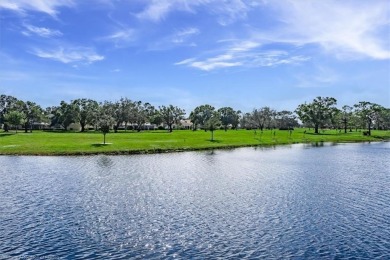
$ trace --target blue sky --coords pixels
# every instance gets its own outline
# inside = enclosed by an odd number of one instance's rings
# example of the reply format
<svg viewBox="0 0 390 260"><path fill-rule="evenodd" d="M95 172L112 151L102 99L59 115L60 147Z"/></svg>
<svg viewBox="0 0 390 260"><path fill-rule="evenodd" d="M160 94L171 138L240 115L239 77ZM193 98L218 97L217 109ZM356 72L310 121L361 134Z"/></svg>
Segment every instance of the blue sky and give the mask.
<svg viewBox="0 0 390 260"><path fill-rule="evenodd" d="M346 104L351 105L363 100L390 107L390 5L388 0L327 0L321 1L297 0L74 0L0 0L0 93L39 103L44 107L59 104L61 100L69 101L78 98L91 98L98 101L117 100L122 97L149 102L156 106L172 104L184 108L189 112L195 107L207 103L217 107L228 106L248 112L254 108L269 106L278 110L286 109L293 110L301 103L312 100L315 96L331 96L337 98L340 107Z"/></svg>

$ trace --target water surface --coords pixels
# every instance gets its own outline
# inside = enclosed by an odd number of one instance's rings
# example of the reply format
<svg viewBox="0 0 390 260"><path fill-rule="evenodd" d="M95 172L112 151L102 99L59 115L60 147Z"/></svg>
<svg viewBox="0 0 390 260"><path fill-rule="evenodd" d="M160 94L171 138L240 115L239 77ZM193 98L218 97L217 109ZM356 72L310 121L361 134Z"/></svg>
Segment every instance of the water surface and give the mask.
<svg viewBox="0 0 390 260"><path fill-rule="evenodd" d="M354 144L325 145L321 147L298 145L259 149L249 148L208 152L191 152L168 154L122 156L52 157L1 156L0 163L0 259L35 259L39 257L47 259L129 259L160 258L197 259L220 258L224 259L321 258L382 259L390 256L390 143Z"/></svg>

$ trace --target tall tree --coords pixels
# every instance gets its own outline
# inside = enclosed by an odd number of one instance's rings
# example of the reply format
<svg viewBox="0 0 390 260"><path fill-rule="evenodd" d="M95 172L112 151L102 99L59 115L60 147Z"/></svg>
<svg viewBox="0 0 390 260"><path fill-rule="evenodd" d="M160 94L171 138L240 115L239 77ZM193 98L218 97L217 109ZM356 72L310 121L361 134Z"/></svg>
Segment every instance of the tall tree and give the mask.
<svg viewBox="0 0 390 260"><path fill-rule="evenodd" d="M251 113L245 113L240 120L241 129L242 128L244 128L248 130L252 129L256 127L253 122Z"/></svg>
<svg viewBox="0 0 390 260"><path fill-rule="evenodd" d="M134 103L134 122L135 123L137 127L137 131L140 132L147 121L151 121L152 116L155 115L155 108L149 103L143 103L140 101Z"/></svg>
<svg viewBox="0 0 390 260"><path fill-rule="evenodd" d="M204 127L205 122L210 118L215 109L213 106L207 104L196 107L192 112L191 112L189 117L192 123L193 123L194 131L197 129L197 125L198 126Z"/></svg>
<svg viewBox="0 0 390 260"><path fill-rule="evenodd" d="M13 111L8 112L5 116L6 121L12 126L14 126L16 134L19 125L22 124L23 114L20 112L15 110Z"/></svg>
<svg viewBox="0 0 390 260"><path fill-rule="evenodd" d="M382 107L378 104L365 101L362 101L354 105L357 114L368 130L368 135L371 135L371 130L373 123L380 119L379 118L380 112Z"/></svg>
<svg viewBox="0 0 390 260"><path fill-rule="evenodd" d="M25 102L24 102L20 100L16 103L16 107L18 111L22 113L23 117L22 121L23 121L24 125L24 129L25 133L27 133L29 128L31 133L32 132L33 126L34 123L39 121L42 120L43 116L43 109L38 105L34 102L29 101Z"/></svg>
<svg viewBox="0 0 390 260"><path fill-rule="evenodd" d="M221 123L224 128L225 131L227 131L228 126L231 125L233 126L231 127L236 127L238 124L239 119L239 115L240 111L235 111L233 108L229 107L223 107L217 110L220 114L220 119Z"/></svg>
<svg viewBox="0 0 390 260"><path fill-rule="evenodd" d="M351 106L345 105L344 105L341 110L340 115L342 124L344 129L344 133L347 133L348 126L349 126L353 111L353 108Z"/></svg>
<svg viewBox="0 0 390 260"><path fill-rule="evenodd" d="M378 129L387 130L389 130L390 128L390 108L387 108L383 107L380 112L381 123L378 127Z"/></svg>
<svg viewBox="0 0 390 260"><path fill-rule="evenodd" d="M271 108L266 106L259 109L254 109L251 114L251 117L252 121L256 128L260 128L260 129L262 132L265 127L271 128L272 127L271 123L273 118L275 114L275 110L271 109Z"/></svg>
<svg viewBox="0 0 390 260"><path fill-rule="evenodd" d="M334 116L336 112L337 108L335 106L337 103L337 99L330 97L317 97L311 103L307 104L300 104L296 110L296 112L303 123L308 123L314 125L315 133L318 134L319 127L325 125L330 122L330 121Z"/></svg>
<svg viewBox="0 0 390 260"><path fill-rule="evenodd" d="M81 132L85 132L85 126L89 124L93 124L95 120L96 116L98 112L99 106L98 102L91 99L87 99L83 98L84 99L77 99L72 102L74 106L75 111L76 119L80 124L81 128Z"/></svg>
<svg viewBox="0 0 390 260"><path fill-rule="evenodd" d="M280 129L284 129L289 130L298 125L298 122L296 121L296 117L293 112L285 110L284 110L276 113L276 124L279 128Z"/></svg>
<svg viewBox="0 0 390 260"><path fill-rule="evenodd" d="M124 121L124 116L122 108L121 110L121 105L120 101L113 102L109 101L104 101L102 108L104 112L105 115L110 115L113 120L113 128L115 133L117 132L119 127Z"/></svg>
<svg viewBox="0 0 390 260"><path fill-rule="evenodd" d="M62 126L65 131L67 131L70 124L75 123L77 118L77 113L74 104L65 102L66 101L61 101L60 106L56 107L49 108L52 114L51 119L51 126L58 125Z"/></svg>
<svg viewBox="0 0 390 260"><path fill-rule="evenodd" d="M0 94L0 128L3 124L4 125L3 128L5 132L8 132L8 126L7 121L5 118L5 114L13 108L17 101L17 97L16 99L15 97L2 94L1 96Z"/></svg>
<svg viewBox="0 0 390 260"><path fill-rule="evenodd" d="M121 123L124 123L125 130L126 132L127 128L128 123L135 123L136 119L136 104L139 102L134 102L127 98L121 98L119 102L120 103L120 107L121 115L123 122Z"/></svg>
<svg viewBox="0 0 390 260"><path fill-rule="evenodd" d="M184 110L175 106L171 105L167 106L163 106L159 107L159 110L161 117L165 123L166 123L169 129L169 132L172 132L172 128L173 124L179 124L182 119L184 118L185 112Z"/></svg>

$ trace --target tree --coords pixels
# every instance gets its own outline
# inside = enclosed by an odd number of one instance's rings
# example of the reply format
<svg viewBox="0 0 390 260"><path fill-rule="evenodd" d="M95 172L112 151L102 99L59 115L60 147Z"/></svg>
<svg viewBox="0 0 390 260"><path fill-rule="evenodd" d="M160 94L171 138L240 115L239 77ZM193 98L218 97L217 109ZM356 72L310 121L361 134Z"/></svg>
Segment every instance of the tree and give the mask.
<svg viewBox="0 0 390 260"><path fill-rule="evenodd" d="M390 128L390 108L387 108L383 107L380 112L381 123L378 127L378 129L387 130L389 130Z"/></svg>
<svg viewBox="0 0 390 260"><path fill-rule="evenodd" d="M199 125L202 127L204 127L205 123L211 116L211 115L215 110L216 109L212 106L207 104L196 107L192 112L191 112L189 117L192 123L194 128L193 127L194 132L196 130L198 125Z"/></svg>
<svg viewBox="0 0 390 260"><path fill-rule="evenodd" d="M245 129L249 130L253 128L255 128L255 126L253 122L251 113L245 113L242 117L240 121L241 128L245 128Z"/></svg>
<svg viewBox="0 0 390 260"><path fill-rule="evenodd" d="M345 105L344 105L341 110L340 113L341 121L344 129L344 133L347 133L347 129L350 123L350 121L352 116L352 112L353 108L351 106Z"/></svg>
<svg viewBox="0 0 390 260"><path fill-rule="evenodd" d="M0 95L0 128L2 124L3 125L5 126L3 128L5 132L8 132L8 128L7 121L5 118L5 116L9 110L10 111L13 108L17 101L17 98L13 97L14 96Z"/></svg>
<svg viewBox="0 0 390 260"><path fill-rule="evenodd" d="M69 126L69 125L75 122L76 122L77 117L77 113L75 105L72 103L68 103L64 101L61 101L60 106L47 108L47 109L51 114L51 126L59 125L62 126L66 132Z"/></svg>
<svg viewBox="0 0 390 260"><path fill-rule="evenodd" d="M298 125L298 123L296 120L296 116L290 111L284 110L276 113L275 123L280 130L290 130L294 128L294 127Z"/></svg>
<svg viewBox="0 0 390 260"><path fill-rule="evenodd" d="M209 118L208 119L205 123L204 125L205 129L210 130L211 134L211 141L214 141L214 131L220 127L221 123L221 114L217 111L213 111Z"/></svg>
<svg viewBox="0 0 390 260"><path fill-rule="evenodd" d="M184 110L172 105L167 106L169 107L163 106L159 107L159 112L164 122L166 123L169 128L169 132L172 132L172 128L173 124L179 124L182 119L184 118L185 112Z"/></svg>
<svg viewBox="0 0 390 260"><path fill-rule="evenodd" d="M125 129L126 132L127 128L128 123L134 123L137 121L136 116L137 112L136 105L141 101L137 102L134 102L127 98L121 98L119 102L120 106L120 112L119 116L122 117L118 121L122 120L121 124L122 123L124 123ZM120 125L117 125L117 129L119 126Z"/></svg>
<svg viewBox="0 0 390 260"><path fill-rule="evenodd" d="M26 134L28 131L29 128L31 133L32 132L33 124L38 121L42 119L43 115L43 110L40 106L35 103L30 101L24 102L20 100L18 100L15 106L18 111L22 113L23 116L22 120L24 124L24 129Z"/></svg>
<svg viewBox="0 0 390 260"><path fill-rule="evenodd" d="M120 101L113 102L109 101L105 101L104 106L104 108L111 112L111 116L114 121L114 131L116 134L121 123L123 123L125 119L124 117L123 108Z"/></svg>
<svg viewBox="0 0 390 260"><path fill-rule="evenodd" d="M139 132L143 129L142 128L147 121L150 120L153 115L155 115L155 108L149 103L143 103L140 101L136 102L135 101L134 110L134 123L135 123L137 127L137 131Z"/></svg>
<svg viewBox="0 0 390 260"><path fill-rule="evenodd" d="M316 97L312 103L299 105L296 111L300 119L304 123L313 124L315 129L315 133L318 134L318 130L320 126L323 126L330 122L331 119L335 116L337 100L331 97Z"/></svg>
<svg viewBox="0 0 390 260"><path fill-rule="evenodd" d="M17 129L20 124L22 123L23 115L23 114L18 111L9 111L5 116L6 121L9 122L10 125L15 127L15 131L17 134Z"/></svg>
<svg viewBox="0 0 390 260"><path fill-rule="evenodd" d="M85 132L85 126L89 124L93 124L96 117L96 113L98 112L99 106L98 102L95 101L91 99L87 99L83 98L85 99L77 99L72 102L74 106L76 118L76 120L74 120L79 122L81 127L81 132Z"/></svg>
<svg viewBox="0 0 390 260"><path fill-rule="evenodd" d="M221 108L217 111L219 112L221 117L220 119L221 123L224 128L225 131L227 131L227 129L228 125L232 125L232 127L237 127L239 120L239 113L242 113L239 111L235 111L233 108L229 107L225 107Z"/></svg>
<svg viewBox="0 0 390 260"><path fill-rule="evenodd" d="M354 105L357 114L359 118L360 118L364 125L368 130L368 135L371 135L371 128L373 124L374 123L379 120L380 112L382 108L382 106L378 105L378 104L365 101L362 101Z"/></svg>
<svg viewBox="0 0 390 260"><path fill-rule="evenodd" d="M252 111L251 118L253 123L256 128L260 128L261 132L266 127L270 129L272 128L272 125L271 125L273 117L275 114L276 113L275 110L274 110L269 107L263 107L259 109L255 109Z"/></svg>
<svg viewBox="0 0 390 260"><path fill-rule="evenodd" d="M109 113L104 113L103 111L103 114L99 117L98 124L99 130L102 132L103 136L103 144L106 144L106 134L109 133L111 127L114 123L115 121Z"/></svg>

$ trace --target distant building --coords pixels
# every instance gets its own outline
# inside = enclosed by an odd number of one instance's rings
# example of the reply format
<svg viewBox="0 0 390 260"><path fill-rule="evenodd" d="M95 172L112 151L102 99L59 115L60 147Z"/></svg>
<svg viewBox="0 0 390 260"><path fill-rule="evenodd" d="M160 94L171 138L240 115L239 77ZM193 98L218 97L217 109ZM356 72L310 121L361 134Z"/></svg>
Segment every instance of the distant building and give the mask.
<svg viewBox="0 0 390 260"><path fill-rule="evenodd" d="M193 124L190 119L184 119L186 120L181 120L180 123L182 129L186 129L188 130L193 128Z"/></svg>

